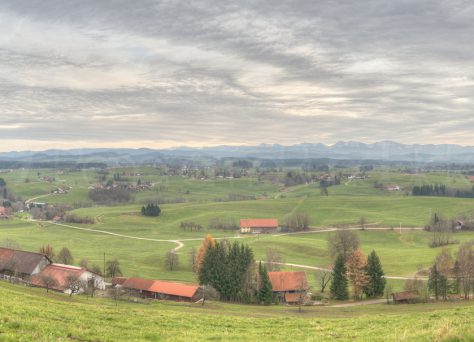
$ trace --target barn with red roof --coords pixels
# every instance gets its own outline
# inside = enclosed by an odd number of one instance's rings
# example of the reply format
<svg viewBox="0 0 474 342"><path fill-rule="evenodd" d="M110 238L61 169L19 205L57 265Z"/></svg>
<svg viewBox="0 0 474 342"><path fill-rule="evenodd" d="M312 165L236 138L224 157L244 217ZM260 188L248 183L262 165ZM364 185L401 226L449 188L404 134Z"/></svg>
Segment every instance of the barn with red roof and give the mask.
<svg viewBox="0 0 474 342"><path fill-rule="evenodd" d="M240 233L251 233L255 234L276 232L278 229L278 219L240 219Z"/></svg>
<svg viewBox="0 0 474 342"><path fill-rule="evenodd" d="M280 301L290 303L296 303L302 300L306 297L308 289L308 283L306 273L303 271L290 272L288 271L286 272L268 272L268 274L272 287L273 292L275 296L279 297Z"/></svg>
<svg viewBox="0 0 474 342"><path fill-rule="evenodd" d="M200 299L200 289L198 285L164 281L143 279L144 278L129 278L125 280L122 278L115 280L115 286L125 289L138 296L148 298L182 301L196 301Z"/></svg>

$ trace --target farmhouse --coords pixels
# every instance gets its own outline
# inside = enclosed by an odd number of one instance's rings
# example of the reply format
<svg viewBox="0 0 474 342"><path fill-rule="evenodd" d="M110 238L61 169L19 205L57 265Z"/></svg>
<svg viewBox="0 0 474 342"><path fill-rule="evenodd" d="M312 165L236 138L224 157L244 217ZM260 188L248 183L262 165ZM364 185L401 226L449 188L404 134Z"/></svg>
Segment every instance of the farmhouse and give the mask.
<svg viewBox="0 0 474 342"><path fill-rule="evenodd" d="M298 271L296 272L270 272L268 273L274 295L279 298L281 302L292 303L296 303L298 302L307 296L308 284L306 274L304 271Z"/></svg>
<svg viewBox="0 0 474 342"><path fill-rule="evenodd" d="M129 278L124 280L124 278L114 278L112 282L113 285L126 289L138 296L147 298L162 299L180 301L196 301L200 299L199 285L194 285L163 281L142 279L143 278Z"/></svg>
<svg viewBox="0 0 474 342"><path fill-rule="evenodd" d="M50 287L55 290L70 294L69 283L71 279L76 278L80 283L80 288L78 292L80 293L84 292L87 286L91 286L93 280L95 289L105 290L105 283L103 277L80 267L60 264L50 264L43 269L40 273L32 277L31 283L35 286L42 287L46 287L44 280L46 277L54 279L54 285Z"/></svg>
<svg viewBox="0 0 474 342"><path fill-rule="evenodd" d="M0 273L7 277L12 276L28 281L35 275L39 273L52 262L48 257L42 254L17 250L6 248L0 248Z"/></svg>
<svg viewBox="0 0 474 342"><path fill-rule="evenodd" d="M251 233L256 234L265 233L276 232L278 228L278 219L240 219L240 233Z"/></svg>

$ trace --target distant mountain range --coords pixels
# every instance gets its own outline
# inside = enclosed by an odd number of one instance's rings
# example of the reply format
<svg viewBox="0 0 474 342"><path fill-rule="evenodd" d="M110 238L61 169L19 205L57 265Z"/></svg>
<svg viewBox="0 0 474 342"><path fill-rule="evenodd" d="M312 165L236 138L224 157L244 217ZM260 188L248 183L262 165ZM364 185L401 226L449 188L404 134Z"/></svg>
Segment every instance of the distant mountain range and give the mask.
<svg viewBox="0 0 474 342"><path fill-rule="evenodd" d="M332 145L327 145L319 143L305 143L288 146L276 144L264 144L253 146L220 146L196 148L184 147L157 150L144 148L136 149L108 148L57 150L9 152L0 153L0 160L7 161L38 162L102 162L111 164L156 163L174 159L198 159L247 158L270 159L318 159L323 158L338 159L395 161L432 162L444 162L469 163L474 162L474 146L463 146L451 144L434 145L430 144L424 145L416 144L412 145L402 144L391 141L385 141L368 144L351 141L342 141Z"/></svg>

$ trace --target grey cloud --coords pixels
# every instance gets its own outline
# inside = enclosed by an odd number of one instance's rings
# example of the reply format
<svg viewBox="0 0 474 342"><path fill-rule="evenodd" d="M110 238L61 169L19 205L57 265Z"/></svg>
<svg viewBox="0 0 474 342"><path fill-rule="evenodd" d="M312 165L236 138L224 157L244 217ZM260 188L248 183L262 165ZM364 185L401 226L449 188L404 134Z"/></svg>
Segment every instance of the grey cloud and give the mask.
<svg viewBox="0 0 474 342"><path fill-rule="evenodd" d="M146 140L177 145L190 141L201 144L331 142L343 139L370 141L389 139L423 143L445 141L470 144L474 103L474 51L471 47L474 34L474 5L468 1L351 1L345 2L300 0L288 2L264 1L243 1L236 3L209 1L176 2L172 1L40 1L13 0L0 4L0 15L11 23L11 32L0 33L0 139L95 141L99 144L121 141Z"/></svg>

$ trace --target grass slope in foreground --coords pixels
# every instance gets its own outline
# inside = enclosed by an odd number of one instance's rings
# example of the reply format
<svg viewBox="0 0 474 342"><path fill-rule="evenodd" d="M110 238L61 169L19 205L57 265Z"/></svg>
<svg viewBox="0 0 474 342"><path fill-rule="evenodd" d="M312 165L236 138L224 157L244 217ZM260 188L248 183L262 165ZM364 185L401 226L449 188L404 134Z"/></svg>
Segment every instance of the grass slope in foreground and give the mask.
<svg viewBox="0 0 474 342"><path fill-rule="evenodd" d="M64 295L54 293L46 294L44 290L27 288L0 282L0 341L47 341L68 340L91 341L196 341L208 340L217 341L279 341L296 340L311 341L315 340L364 341L457 341L474 339L474 328L472 324L474 311L473 303L408 305L375 305L363 307L333 308L305 308L301 314L296 309L283 306L269 307L236 305L216 303L202 307L194 304L159 302L148 304L115 303L104 299L89 299L79 296L70 298Z"/></svg>

